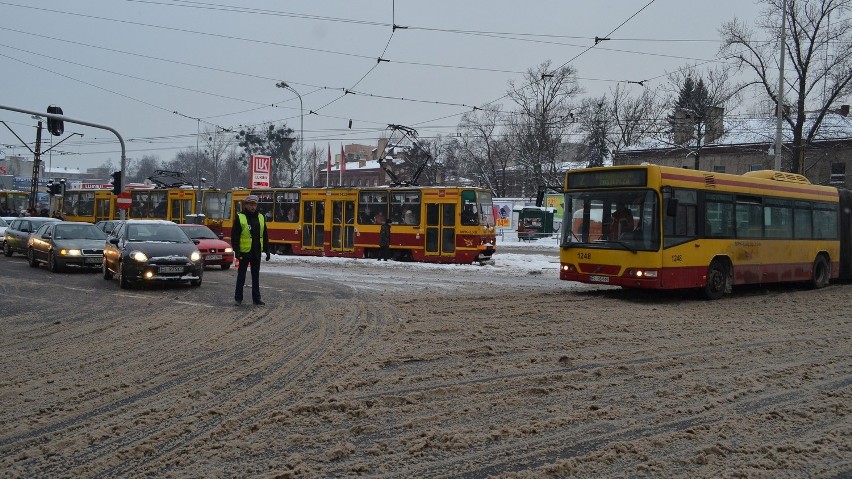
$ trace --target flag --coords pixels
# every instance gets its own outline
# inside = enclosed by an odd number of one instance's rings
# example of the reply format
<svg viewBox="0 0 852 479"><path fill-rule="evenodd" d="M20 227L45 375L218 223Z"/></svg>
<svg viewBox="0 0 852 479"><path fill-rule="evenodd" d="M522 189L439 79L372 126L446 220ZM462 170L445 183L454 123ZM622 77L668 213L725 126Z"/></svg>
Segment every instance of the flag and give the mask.
<svg viewBox="0 0 852 479"><path fill-rule="evenodd" d="M330 178L332 163L330 147L330 142L328 145L328 152L327 169L326 186L328 187L330 184Z"/></svg>
<svg viewBox="0 0 852 479"><path fill-rule="evenodd" d="M345 170L346 158L343 146L341 143L341 153L340 174L340 184L342 187L343 183L343 173Z"/></svg>

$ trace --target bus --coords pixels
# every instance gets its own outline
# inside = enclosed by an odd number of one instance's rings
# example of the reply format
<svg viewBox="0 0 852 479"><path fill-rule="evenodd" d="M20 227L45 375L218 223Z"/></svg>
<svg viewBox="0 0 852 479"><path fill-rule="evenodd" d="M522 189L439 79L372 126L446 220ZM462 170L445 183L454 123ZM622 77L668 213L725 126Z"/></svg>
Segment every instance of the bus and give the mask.
<svg viewBox="0 0 852 479"><path fill-rule="evenodd" d="M852 277L851 231L849 218L852 201L848 191L826 186L813 185L802 175L765 170L738 175L691 170L645 164L636 166L601 167L568 171L564 179L565 217L560 244L560 280L648 289L698 289L709 299L718 299L738 285L786 282L807 282L820 289L834 279Z"/></svg>
<svg viewBox="0 0 852 479"><path fill-rule="evenodd" d="M0 190L0 216L4 216L8 217L13 216L18 216L29 208L29 193L27 192L14 190Z"/></svg>
<svg viewBox="0 0 852 479"><path fill-rule="evenodd" d="M442 263L489 263L496 248L496 232L491 191L477 188L443 187L410 187L281 188L249 190L245 189L207 194L204 201L205 224L229 242L232 225L245 197L251 194L259 196L257 211L265 217L272 252L283 254L362 258L377 258L379 251L379 233L381 225L388 218L393 222L391 251L397 260Z"/></svg>

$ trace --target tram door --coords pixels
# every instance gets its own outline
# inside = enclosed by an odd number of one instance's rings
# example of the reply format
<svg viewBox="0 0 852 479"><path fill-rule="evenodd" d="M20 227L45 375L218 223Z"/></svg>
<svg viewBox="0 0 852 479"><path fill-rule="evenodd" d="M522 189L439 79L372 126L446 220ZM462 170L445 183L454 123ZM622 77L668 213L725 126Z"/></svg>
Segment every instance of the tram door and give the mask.
<svg viewBox="0 0 852 479"><path fill-rule="evenodd" d="M302 201L302 212L303 216L302 227L302 245L303 249L316 250L323 248L324 230L325 205L323 200L309 201Z"/></svg>
<svg viewBox="0 0 852 479"><path fill-rule="evenodd" d="M331 250L339 252L342 251L354 251L354 230L355 208L355 201L352 200L344 201L337 200L332 202L332 209L333 213L332 222Z"/></svg>
<svg viewBox="0 0 852 479"><path fill-rule="evenodd" d="M183 224L186 220L186 215L193 214L192 207L193 200L192 195L179 192L180 194L176 196L170 196L169 220Z"/></svg>
<svg viewBox="0 0 852 479"><path fill-rule="evenodd" d="M455 255L456 204L434 203L426 203L426 237L425 252L426 256Z"/></svg>
<svg viewBox="0 0 852 479"><path fill-rule="evenodd" d="M95 197L95 222L105 220L109 220L113 218L111 216L112 212L111 207L112 199L111 195L108 197Z"/></svg>

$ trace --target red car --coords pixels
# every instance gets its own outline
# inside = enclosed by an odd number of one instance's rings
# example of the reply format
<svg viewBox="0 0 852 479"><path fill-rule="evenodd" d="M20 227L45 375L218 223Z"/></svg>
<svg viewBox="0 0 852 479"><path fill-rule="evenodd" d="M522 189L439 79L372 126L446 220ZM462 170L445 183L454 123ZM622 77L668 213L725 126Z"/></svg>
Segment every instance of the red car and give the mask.
<svg viewBox="0 0 852 479"><path fill-rule="evenodd" d="M199 240L197 247L202 256L203 260L204 266L212 266L219 265L224 270L229 269L234 261L233 249L229 243L223 240L207 227L203 225L193 224L181 224L180 226L191 240Z"/></svg>

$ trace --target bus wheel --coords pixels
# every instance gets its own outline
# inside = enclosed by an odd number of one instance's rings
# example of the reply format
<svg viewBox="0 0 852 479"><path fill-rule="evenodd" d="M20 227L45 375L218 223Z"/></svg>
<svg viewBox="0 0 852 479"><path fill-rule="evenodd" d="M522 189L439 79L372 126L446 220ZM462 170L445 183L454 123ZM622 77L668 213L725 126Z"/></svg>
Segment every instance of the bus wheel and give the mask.
<svg viewBox="0 0 852 479"><path fill-rule="evenodd" d="M706 284L704 288L704 294L707 299L712 300L720 299L725 294L727 283L727 272L725 267L721 261L713 260L708 268Z"/></svg>
<svg viewBox="0 0 852 479"><path fill-rule="evenodd" d="M813 273L811 285L814 289L819 289L828 285L830 277L829 269L829 265L824 255L818 255L813 264Z"/></svg>

